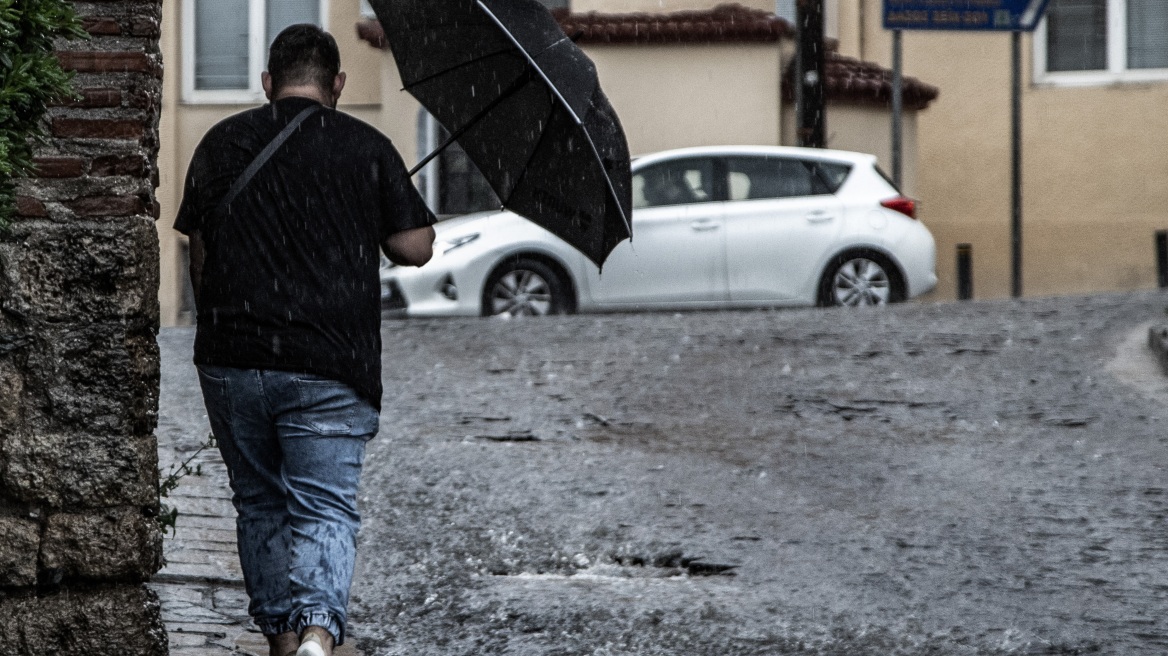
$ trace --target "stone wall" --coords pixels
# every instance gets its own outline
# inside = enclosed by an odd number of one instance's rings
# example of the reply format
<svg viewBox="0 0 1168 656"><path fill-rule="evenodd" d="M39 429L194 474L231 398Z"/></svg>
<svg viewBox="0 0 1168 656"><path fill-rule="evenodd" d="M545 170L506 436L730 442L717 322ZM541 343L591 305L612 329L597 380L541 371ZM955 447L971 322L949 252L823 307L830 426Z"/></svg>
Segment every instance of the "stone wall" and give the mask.
<svg viewBox="0 0 1168 656"><path fill-rule="evenodd" d="M155 337L158 325L158 246L154 222L158 212L154 196L162 67L159 46L161 0L94 0L74 3L92 40L59 43L61 64L76 73L75 86L81 97L55 107L48 118L52 139L37 152L38 177L18 182L17 220L0 238L0 642L9 653L165 655L167 648L157 600L143 583L161 566L161 537L157 523L157 454L154 433L157 411L159 363Z"/></svg>

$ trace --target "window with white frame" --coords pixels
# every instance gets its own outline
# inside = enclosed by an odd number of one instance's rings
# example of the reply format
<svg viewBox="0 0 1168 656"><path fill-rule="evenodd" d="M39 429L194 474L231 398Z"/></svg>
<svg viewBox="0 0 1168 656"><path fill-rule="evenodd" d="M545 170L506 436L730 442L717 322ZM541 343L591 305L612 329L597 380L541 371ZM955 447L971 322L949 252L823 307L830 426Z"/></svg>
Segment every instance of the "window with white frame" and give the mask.
<svg viewBox="0 0 1168 656"><path fill-rule="evenodd" d="M1083 85L1130 81L1168 80L1168 0L1051 0L1045 17L1035 36L1036 80L1043 83Z"/></svg>
<svg viewBox="0 0 1168 656"><path fill-rule="evenodd" d="M295 23L312 23L326 28L327 0L185 0L183 6L183 97L186 102L253 102L263 99L260 76L266 65L267 49L281 30Z"/></svg>

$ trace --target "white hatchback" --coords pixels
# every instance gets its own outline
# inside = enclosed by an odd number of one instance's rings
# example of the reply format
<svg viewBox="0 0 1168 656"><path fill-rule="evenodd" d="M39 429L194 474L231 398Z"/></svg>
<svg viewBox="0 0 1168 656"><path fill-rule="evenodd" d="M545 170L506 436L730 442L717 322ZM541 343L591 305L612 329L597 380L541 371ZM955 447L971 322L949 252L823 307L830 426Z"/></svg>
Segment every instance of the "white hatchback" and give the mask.
<svg viewBox="0 0 1168 656"><path fill-rule="evenodd" d="M640 157L633 164L633 239L619 244L600 269L566 243L530 221L508 211L477 213L438 223L434 258L422 268L395 267L384 261L381 274L383 306L413 316L512 316L580 312L808 305L880 305L921 295L935 287L935 243L930 231L915 218L915 201L902 196L878 168L873 155L842 151L786 147L724 146L678 149Z"/></svg>

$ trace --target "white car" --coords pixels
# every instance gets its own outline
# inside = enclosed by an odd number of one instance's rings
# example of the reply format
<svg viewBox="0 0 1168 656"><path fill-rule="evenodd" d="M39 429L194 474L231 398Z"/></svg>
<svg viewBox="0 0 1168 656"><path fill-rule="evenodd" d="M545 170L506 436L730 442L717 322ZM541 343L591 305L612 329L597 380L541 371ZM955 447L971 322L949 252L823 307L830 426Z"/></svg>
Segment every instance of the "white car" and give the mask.
<svg viewBox="0 0 1168 656"><path fill-rule="evenodd" d="M633 239L618 244L601 270L569 245L537 225L507 210L479 213L439 222L433 259L422 268L396 267L385 261L381 272L383 306L413 316L516 316L579 312L810 305L880 305L921 295L935 287L935 243L930 231L915 218L915 202L901 195L877 167L875 156L853 152L785 147L726 146L674 149L638 158L633 162Z"/></svg>

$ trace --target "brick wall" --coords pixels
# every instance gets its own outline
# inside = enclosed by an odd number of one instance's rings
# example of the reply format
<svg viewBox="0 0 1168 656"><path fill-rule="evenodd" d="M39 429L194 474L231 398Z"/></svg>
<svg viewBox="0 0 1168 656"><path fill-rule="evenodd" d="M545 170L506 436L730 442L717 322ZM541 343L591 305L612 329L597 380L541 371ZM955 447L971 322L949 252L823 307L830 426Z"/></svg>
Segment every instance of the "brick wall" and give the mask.
<svg viewBox="0 0 1168 656"><path fill-rule="evenodd" d="M38 177L17 182L17 220L0 238L0 644L28 654L166 654L167 648L157 600L143 583L161 566L161 539L154 515L157 509L157 457L155 437L159 368L155 337L158 325L158 245L154 222L159 211L154 196L162 67L159 47L161 0L93 0L74 3L92 40L60 43L59 60L73 72L80 99L55 106L48 117L52 140L37 152Z"/></svg>

